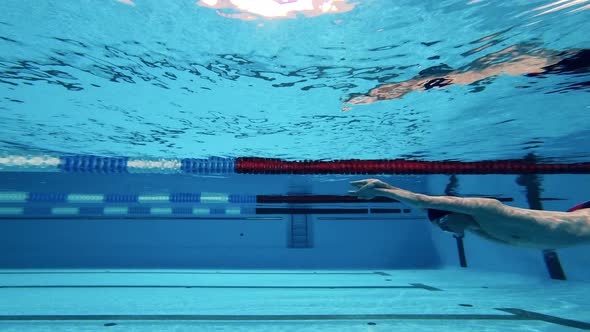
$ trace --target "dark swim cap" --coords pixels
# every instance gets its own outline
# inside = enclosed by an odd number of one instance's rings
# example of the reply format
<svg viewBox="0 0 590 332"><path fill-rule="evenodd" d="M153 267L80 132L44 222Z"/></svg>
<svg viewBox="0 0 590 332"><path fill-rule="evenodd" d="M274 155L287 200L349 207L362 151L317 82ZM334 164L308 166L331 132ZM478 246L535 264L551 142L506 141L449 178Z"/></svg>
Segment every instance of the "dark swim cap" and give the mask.
<svg viewBox="0 0 590 332"><path fill-rule="evenodd" d="M447 215L453 213L451 212L442 210L432 209L427 209L428 218L431 222L441 218Z"/></svg>
<svg viewBox="0 0 590 332"><path fill-rule="evenodd" d="M590 201L586 201L586 202L581 203L573 207L566 211L568 212L572 212L577 210L590 208Z"/></svg>

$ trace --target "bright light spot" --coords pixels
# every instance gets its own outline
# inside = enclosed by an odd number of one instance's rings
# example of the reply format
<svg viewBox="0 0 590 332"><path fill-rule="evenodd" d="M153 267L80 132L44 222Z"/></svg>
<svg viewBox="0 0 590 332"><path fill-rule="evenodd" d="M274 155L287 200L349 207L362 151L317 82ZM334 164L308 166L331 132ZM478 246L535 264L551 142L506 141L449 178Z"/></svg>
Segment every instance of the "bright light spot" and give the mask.
<svg viewBox="0 0 590 332"><path fill-rule="evenodd" d="M582 7L580 7L570 11L570 13L576 12L579 11L586 10L590 9L590 4L589 4L587 5L586 5Z"/></svg>
<svg viewBox="0 0 590 332"><path fill-rule="evenodd" d="M538 11L545 10L535 15L534 17L548 14L554 12L559 11L581 4L588 2L590 0L560 0L549 4L535 8L533 11ZM587 5L573 10L569 12L572 12L588 9L590 5ZM554 8L546 9L550 7Z"/></svg>
<svg viewBox="0 0 590 332"><path fill-rule="evenodd" d="M216 8L218 14L225 17L247 20L254 20L258 18L294 18L298 14L303 14L307 16L317 16L329 13L338 13L351 11L358 3L348 3L349 0L200 0L195 3L203 7Z"/></svg>
<svg viewBox="0 0 590 332"><path fill-rule="evenodd" d="M541 6L534 9L532 10L541 10L549 7L554 6L570 1L571 0L560 0L555 2L554 2L547 5Z"/></svg>
<svg viewBox="0 0 590 332"><path fill-rule="evenodd" d="M118 2L133 6L135 6L135 2L134 4L133 0L117 0Z"/></svg>

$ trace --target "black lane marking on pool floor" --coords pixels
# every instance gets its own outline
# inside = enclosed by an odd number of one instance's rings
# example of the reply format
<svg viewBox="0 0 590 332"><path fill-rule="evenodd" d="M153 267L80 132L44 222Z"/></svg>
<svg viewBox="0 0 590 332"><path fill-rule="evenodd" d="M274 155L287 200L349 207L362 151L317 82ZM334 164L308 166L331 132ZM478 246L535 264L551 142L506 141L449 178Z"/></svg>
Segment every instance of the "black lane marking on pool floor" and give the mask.
<svg viewBox="0 0 590 332"><path fill-rule="evenodd" d="M564 326L586 330L590 330L590 323L574 320L561 318L559 317L538 313L521 309L513 308L497 308L497 310L503 311L515 315L519 317L523 317L522 319L534 320L538 321L542 321L559 325Z"/></svg>
<svg viewBox="0 0 590 332"><path fill-rule="evenodd" d="M396 286L258 286L236 285L220 286L222 285L5 285L0 285L0 289L44 289L65 288L82 289L86 288L90 289L99 288L166 288L175 289L179 288L210 289L421 289L431 291L440 291L442 290L433 287L421 284L411 284L408 286L404 285Z"/></svg>
<svg viewBox="0 0 590 332"><path fill-rule="evenodd" d="M0 272L0 275L17 275L21 274L25 275L32 274L170 274L193 275L372 275L389 276L391 275L384 272L194 272L172 271L153 271L148 270L144 271L21 271L6 271Z"/></svg>
<svg viewBox="0 0 590 332"><path fill-rule="evenodd" d="M420 288L431 291L442 291L442 289L437 288L430 286L419 283L413 283L409 284L417 288Z"/></svg>
<svg viewBox="0 0 590 332"><path fill-rule="evenodd" d="M125 321L327 321L332 320L336 321L349 320L465 320L523 321L538 321L585 330L590 330L590 323L562 318L538 313L516 308L499 308L495 309L509 314L391 314L373 314L355 315L351 314L333 315L0 315L0 321Z"/></svg>

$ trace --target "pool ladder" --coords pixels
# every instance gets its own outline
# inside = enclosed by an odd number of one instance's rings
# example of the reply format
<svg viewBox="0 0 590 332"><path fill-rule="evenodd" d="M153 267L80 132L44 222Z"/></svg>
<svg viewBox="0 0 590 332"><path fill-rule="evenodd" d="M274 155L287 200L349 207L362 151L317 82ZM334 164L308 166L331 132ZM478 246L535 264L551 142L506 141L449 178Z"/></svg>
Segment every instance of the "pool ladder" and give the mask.
<svg viewBox="0 0 590 332"><path fill-rule="evenodd" d="M308 221L308 214L290 214L290 235L289 248L311 248L311 242Z"/></svg>

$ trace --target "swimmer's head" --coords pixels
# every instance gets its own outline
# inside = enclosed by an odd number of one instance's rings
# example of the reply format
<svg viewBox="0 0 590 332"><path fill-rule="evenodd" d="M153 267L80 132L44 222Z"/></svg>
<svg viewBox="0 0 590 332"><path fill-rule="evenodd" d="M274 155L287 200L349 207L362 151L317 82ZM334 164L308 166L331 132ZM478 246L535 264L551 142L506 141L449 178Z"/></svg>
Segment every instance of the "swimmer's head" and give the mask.
<svg viewBox="0 0 590 332"><path fill-rule="evenodd" d="M445 216L451 213L452 212L442 210L432 209L427 209L427 211L428 219L432 222Z"/></svg>
<svg viewBox="0 0 590 332"><path fill-rule="evenodd" d="M567 212L573 212L579 210L586 209L590 209L590 201L586 201L586 202L581 203L569 209Z"/></svg>
<svg viewBox="0 0 590 332"><path fill-rule="evenodd" d="M464 234L465 230L474 226L474 221L470 216L462 214L439 210L433 209L428 209L428 217L431 222L442 230L451 233L460 235Z"/></svg>

